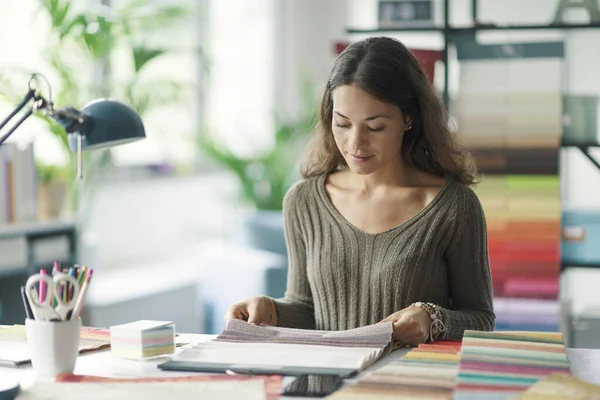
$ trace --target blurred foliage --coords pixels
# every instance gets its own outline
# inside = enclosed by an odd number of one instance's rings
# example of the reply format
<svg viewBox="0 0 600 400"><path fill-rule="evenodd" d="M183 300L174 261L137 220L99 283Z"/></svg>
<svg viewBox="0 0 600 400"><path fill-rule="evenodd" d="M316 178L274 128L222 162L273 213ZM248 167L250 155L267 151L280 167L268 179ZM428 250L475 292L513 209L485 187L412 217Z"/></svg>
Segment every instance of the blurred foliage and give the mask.
<svg viewBox="0 0 600 400"><path fill-rule="evenodd" d="M36 168L39 180L41 183L58 182L67 182L70 178L70 171L67 166L63 166L48 164L41 162L36 162Z"/></svg>
<svg viewBox="0 0 600 400"><path fill-rule="evenodd" d="M53 103L59 106L69 106L80 107L95 98L109 95L131 106L142 116L150 109L177 101L180 97L185 84L174 79L145 78L144 72L153 61L166 56L177 50L168 48L157 48L147 44L148 37L160 35L161 31L167 32L197 14L198 10L183 5L161 4L152 0L128 0L114 8L99 4L79 10L74 6L78 3L73 0L40 0L40 8L37 16L45 19L50 24L44 57L48 65L48 73L27 67L6 68L0 71L0 95L15 105L20 102L27 90L26 84L29 76L36 72L45 75L51 82ZM122 81L108 75L108 82L94 75L103 67L110 70L110 57L115 50L122 50L122 54L130 58L131 69ZM68 146L64 130L54 121L40 114L35 115L48 123L50 131L57 136L67 152ZM48 96L41 86L42 95Z"/></svg>
<svg viewBox="0 0 600 400"><path fill-rule="evenodd" d="M27 91L27 82L32 73L39 73L49 79L52 92L51 100L57 107L70 106L79 108L95 98L109 96L129 105L143 117L150 109L179 101L184 88L191 85L172 78L151 78L146 72L154 62L179 50L174 47L151 45L149 38L163 37L198 15L199 9L169 2L162 4L154 0L123 0L115 8L98 3L82 7L82 1L70 0L39 0L40 7L35 17L48 24L49 30L45 39L44 58L47 64L47 69L17 66L0 70L0 95L14 105L19 103ZM101 175L111 164L110 149L84 153L86 168L84 179L91 185L94 179L93 175ZM35 116L45 121L49 130L60 142L66 154L70 153L65 131L57 122L37 112ZM117 52L120 57L129 58L130 70L116 77L111 74L111 59ZM74 179L76 168L76 157L70 157L70 174ZM46 98L51 94L43 84L39 89ZM86 185L79 182L73 189L80 190Z"/></svg>
<svg viewBox="0 0 600 400"><path fill-rule="evenodd" d="M219 141L217 134L204 131L197 139L200 149L208 156L235 175L240 186L242 201L259 210L281 210L284 196L288 190L297 178L297 169L298 157L306 143L317 122L314 92L310 84L303 84L303 107L300 113L300 117L296 119L283 118L279 113L275 113L272 146L265 151L253 156L241 156L236 154Z"/></svg>

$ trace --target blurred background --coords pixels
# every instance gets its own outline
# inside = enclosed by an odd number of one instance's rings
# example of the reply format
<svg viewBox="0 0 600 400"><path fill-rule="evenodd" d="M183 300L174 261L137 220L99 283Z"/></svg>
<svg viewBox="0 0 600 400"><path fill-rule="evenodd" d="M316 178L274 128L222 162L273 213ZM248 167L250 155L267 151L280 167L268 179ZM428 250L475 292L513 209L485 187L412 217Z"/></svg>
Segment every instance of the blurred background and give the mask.
<svg viewBox="0 0 600 400"><path fill-rule="evenodd" d="M147 139L107 150L85 153L83 179L75 180L75 157L69 152L63 129L38 115L27 120L0 150L0 324L22 323L24 315L19 289L28 275L59 260L63 265L83 264L96 270L83 316L85 325L108 326L140 319L173 320L179 331L217 333L224 328L222 317L228 305L253 295L282 296L286 286L287 264L281 213L282 196L299 177L299 157L310 135L323 88L335 57L351 42L370 36L389 36L402 40L418 58L450 111L452 131L476 155L482 182L475 187L486 211L498 330L562 331L571 347L600 347L600 167L598 155L600 76L600 14L598 0L284 0L25 0L0 3L0 120L9 114L25 95L29 78L34 71L47 79L52 91L41 80L39 89L58 106L81 107L97 97L111 97L130 105L143 117Z"/></svg>

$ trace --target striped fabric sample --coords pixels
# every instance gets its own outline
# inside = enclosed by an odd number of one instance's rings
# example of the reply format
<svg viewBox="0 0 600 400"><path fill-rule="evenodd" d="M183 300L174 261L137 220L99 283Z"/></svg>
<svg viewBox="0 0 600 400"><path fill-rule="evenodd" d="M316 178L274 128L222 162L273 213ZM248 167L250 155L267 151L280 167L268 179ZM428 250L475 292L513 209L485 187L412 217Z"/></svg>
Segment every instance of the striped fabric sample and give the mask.
<svg viewBox="0 0 600 400"><path fill-rule="evenodd" d="M254 325L238 319L230 319L226 328L215 340L226 342L259 342L314 345L349 347L376 348L390 348L393 340L393 323L382 323L341 331L330 331L303 329L299 329Z"/></svg>
<svg viewBox="0 0 600 400"><path fill-rule="evenodd" d="M335 399L368 399L372 398L383 399L393 398L404 399L434 399L447 400L451 399L459 364L459 358L458 354L462 343L458 340L439 340L434 343L421 345L413 349L403 357L388 364L360 378L356 384L347 386L330 396Z"/></svg>
<svg viewBox="0 0 600 400"><path fill-rule="evenodd" d="M564 346L562 334L545 332L493 332L465 331L460 354L460 364L454 400L477 399L509 399L523 392L543 377L553 374L570 375L570 366Z"/></svg>

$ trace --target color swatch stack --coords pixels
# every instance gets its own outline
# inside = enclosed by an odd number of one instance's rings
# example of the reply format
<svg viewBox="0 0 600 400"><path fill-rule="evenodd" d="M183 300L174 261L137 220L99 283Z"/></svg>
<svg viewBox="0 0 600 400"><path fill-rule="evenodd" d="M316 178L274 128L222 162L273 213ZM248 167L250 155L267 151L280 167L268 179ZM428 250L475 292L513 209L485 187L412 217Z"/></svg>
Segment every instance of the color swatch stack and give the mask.
<svg viewBox="0 0 600 400"><path fill-rule="evenodd" d="M111 327L110 331L111 353L124 358L133 359L143 359L167 354L171 354L175 352L175 327L172 322L143 320L135 322Z"/></svg>
<svg viewBox="0 0 600 400"><path fill-rule="evenodd" d="M559 319L558 304L560 253L560 186L558 176L512 176L485 176L475 190L482 203L487 219L489 254L495 300L494 308L497 313L496 330L515 331L540 331L557 332Z"/></svg>
<svg viewBox="0 0 600 400"><path fill-rule="evenodd" d="M493 332L465 331L460 354L460 363L455 391L454 400L480 399L493 400L501 400L513 398L526 390L541 379L552 374L570 375L570 364L567 358L562 335L558 333L540 332Z"/></svg>
<svg viewBox="0 0 600 400"><path fill-rule="evenodd" d="M344 398L355 399L384 398L438 399L447 400L451 399L458 371L461 342L457 340L439 340L431 344L423 344L409 351L405 356L386 365L360 378L356 384L347 386L335 393L330 397L340 399Z"/></svg>

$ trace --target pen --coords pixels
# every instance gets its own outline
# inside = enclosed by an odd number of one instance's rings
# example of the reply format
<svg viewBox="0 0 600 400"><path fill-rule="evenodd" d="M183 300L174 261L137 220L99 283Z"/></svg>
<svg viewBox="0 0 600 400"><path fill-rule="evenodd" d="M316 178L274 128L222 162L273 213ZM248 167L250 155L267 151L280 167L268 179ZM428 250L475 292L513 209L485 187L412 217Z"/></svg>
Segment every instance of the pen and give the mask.
<svg viewBox="0 0 600 400"><path fill-rule="evenodd" d="M93 273L93 269L88 269L82 285L77 299L76 300L75 305L72 311L67 315L67 319L71 319L79 317L83 306L84 299L90 283Z"/></svg>
<svg viewBox="0 0 600 400"><path fill-rule="evenodd" d="M70 286L71 285L67 284L67 297L66 301L71 301L75 288ZM69 275L77 279L77 271L75 268L71 268L69 271Z"/></svg>
<svg viewBox="0 0 600 400"><path fill-rule="evenodd" d="M45 301L46 295L46 284L43 280L39 282L39 299L40 303L43 303ZM40 269L40 275L45 275L47 274L45 269Z"/></svg>
<svg viewBox="0 0 600 400"><path fill-rule="evenodd" d="M29 302L26 295L26 290L24 286L21 286L21 294L25 309L26 315L28 319L34 319L33 314L30 303Z"/></svg>

